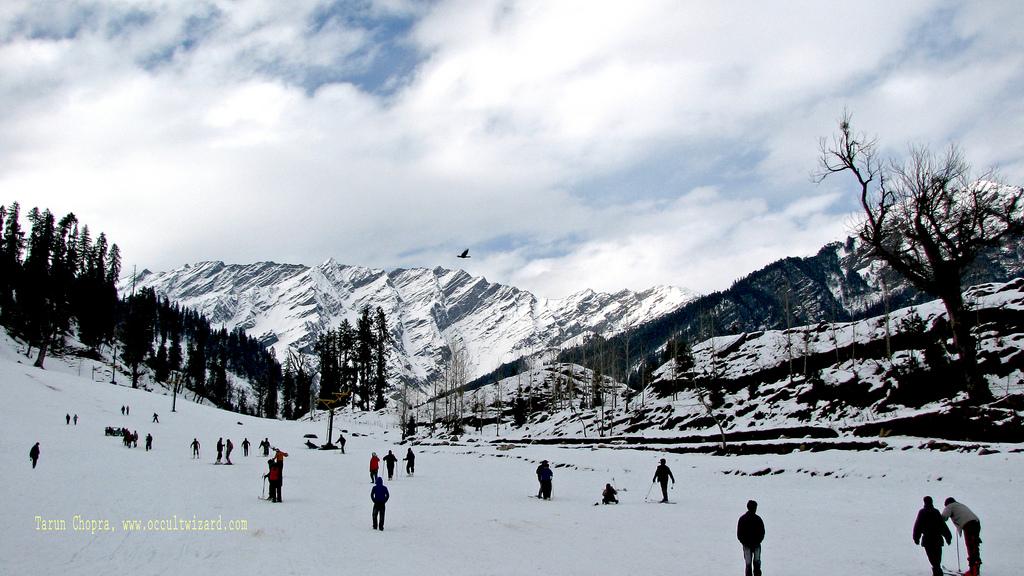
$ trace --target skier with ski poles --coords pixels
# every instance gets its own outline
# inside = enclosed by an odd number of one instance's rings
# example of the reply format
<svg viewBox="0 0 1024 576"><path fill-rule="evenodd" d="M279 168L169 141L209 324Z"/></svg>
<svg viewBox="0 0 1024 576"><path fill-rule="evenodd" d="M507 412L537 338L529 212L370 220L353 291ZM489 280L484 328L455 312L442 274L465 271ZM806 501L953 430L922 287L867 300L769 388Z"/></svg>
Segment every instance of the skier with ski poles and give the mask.
<svg viewBox="0 0 1024 576"><path fill-rule="evenodd" d="M388 477L388 479L390 482L393 478L395 467L398 460L391 450L389 450L387 455L383 459L386 465Z"/></svg>
<svg viewBox="0 0 1024 576"><path fill-rule="evenodd" d="M982 562L980 556L980 533L981 529L979 517L965 505L957 501L952 497L948 497L945 501L945 507L941 514L942 521L951 519L959 534L963 533L967 550L969 568L965 574L969 576L980 576L980 566Z"/></svg>
<svg viewBox="0 0 1024 576"><path fill-rule="evenodd" d="M660 503L668 503L668 484L670 478L674 488L675 479L670 469L666 464L666 460L662 458L659 465L656 469L652 484L655 480L660 483L663 497Z"/></svg>
<svg viewBox="0 0 1024 576"><path fill-rule="evenodd" d="M409 448L406 455L403 459L406 463L406 471L408 477L414 475L415 467L415 456L411 448Z"/></svg>

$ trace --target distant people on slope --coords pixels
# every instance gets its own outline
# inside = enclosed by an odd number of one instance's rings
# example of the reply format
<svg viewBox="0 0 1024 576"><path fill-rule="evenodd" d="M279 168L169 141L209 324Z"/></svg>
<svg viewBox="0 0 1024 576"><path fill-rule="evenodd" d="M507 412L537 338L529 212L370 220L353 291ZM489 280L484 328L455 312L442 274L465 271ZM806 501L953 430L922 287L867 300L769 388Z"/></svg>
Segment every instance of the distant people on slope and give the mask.
<svg viewBox="0 0 1024 576"><path fill-rule="evenodd" d="M36 442L30 450L29 455L30 459L32 462L32 466L33 470L36 466L40 455L40 443Z"/></svg>
<svg viewBox="0 0 1024 576"><path fill-rule="evenodd" d="M71 417L69 413L67 414L66 415L66 425L70 425L71 421Z"/></svg>
<svg viewBox="0 0 1024 576"><path fill-rule="evenodd" d="M126 410L124 405L122 405L121 408L121 412L124 417Z"/></svg>
<svg viewBox="0 0 1024 576"><path fill-rule="evenodd" d="M383 478L376 477L374 486L371 490L371 501L373 502L372 519L372 525L373 529L383 531L385 518L386 504L390 496L388 489L383 483Z"/></svg>
<svg viewBox="0 0 1024 576"><path fill-rule="evenodd" d="M410 447L408 450L406 455L403 459L406 463L406 472L408 476L414 475L415 469L415 455Z"/></svg>
<svg viewBox="0 0 1024 576"><path fill-rule="evenodd" d="M965 576L980 576L980 566L982 562L980 555L980 545L982 541L980 537L981 527L979 517L965 505L957 501L952 497L948 497L945 501L945 507L941 513L943 521L951 519L958 532L963 534L967 550L969 568Z"/></svg>
<svg viewBox="0 0 1024 576"><path fill-rule="evenodd" d="M391 481L394 475L395 466L398 460L391 450L389 450L387 455L383 459L386 465L388 477L388 480Z"/></svg>
<svg viewBox="0 0 1024 576"><path fill-rule="evenodd" d="M675 482L674 477L670 469L666 464L666 460L662 458L659 465L656 469L653 481L656 481L660 483L663 497L661 501L663 503L668 503L668 487L669 479L671 479L673 486Z"/></svg>
<svg viewBox="0 0 1024 576"><path fill-rule="evenodd" d="M305 442L306 447L310 449L317 449L318 447L316 444L307 439Z"/></svg>
<svg viewBox="0 0 1024 576"><path fill-rule="evenodd" d="M761 544L765 535L765 529L762 519L756 514L757 502L750 499L747 503L747 512L740 517L737 524L737 538L742 545L745 565L745 576L761 576Z"/></svg>
<svg viewBox="0 0 1024 576"><path fill-rule="evenodd" d="M224 447L223 439L221 436L218 440L216 445L217 455L215 463L221 463L223 455L223 451Z"/></svg>
<svg viewBox="0 0 1024 576"><path fill-rule="evenodd" d="M617 490L609 483L607 483L602 493L602 504L615 504L619 503L617 499Z"/></svg>
<svg viewBox="0 0 1024 576"><path fill-rule="evenodd" d="M345 455L345 448L346 440L343 434L339 433L339 436L337 441L340 447L341 453Z"/></svg>
<svg viewBox="0 0 1024 576"><path fill-rule="evenodd" d="M244 457L248 457L249 453L250 442L248 440L246 436L243 440L242 446L243 450L243 455Z"/></svg>
<svg viewBox="0 0 1024 576"><path fill-rule="evenodd" d="M151 434L149 433L148 432L145 441L145 450L149 452L152 448L152 444L153 438Z"/></svg>
<svg viewBox="0 0 1024 576"><path fill-rule="evenodd" d="M75 414L72 419L75 426L77 426L78 418L77 414Z"/></svg>
<svg viewBox="0 0 1024 576"><path fill-rule="evenodd" d="M231 463L230 456L233 449L233 443L229 438L226 442L226 464L230 465Z"/></svg>
<svg viewBox="0 0 1024 576"><path fill-rule="evenodd" d="M933 505L933 499L926 495L923 499L923 508L918 512L913 529L913 537L914 543L923 546L932 569L932 576L942 576L943 572L941 565L943 543L948 544L952 543L952 535L940 513Z"/></svg>
<svg viewBox="0 0 1024 576"><path fill-rule="evenodd" d="M193 459L200 459L200 444L196 437L191 444Z"/></svg>
<svg viewBox="0 0 1024 576"><path fill-rule="evenodd" d="M258 445L262 448L263 452L263 456L265 457L269 456L270 445L269 440L266 438Z"/></svg>
<svg viewBox="0 0 1024 576"><path fill-rule="evenodd" d="M159 419L158 414L154 412L152 422L155 423L159 423Z"/></svg>

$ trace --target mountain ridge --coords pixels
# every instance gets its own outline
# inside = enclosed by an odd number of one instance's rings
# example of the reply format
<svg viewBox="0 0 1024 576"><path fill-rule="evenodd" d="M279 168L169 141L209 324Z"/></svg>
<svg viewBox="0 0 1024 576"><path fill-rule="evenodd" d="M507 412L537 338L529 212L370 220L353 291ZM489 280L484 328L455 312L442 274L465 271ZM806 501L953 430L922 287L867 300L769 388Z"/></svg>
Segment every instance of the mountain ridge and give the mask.
<svg viewBox="0 0 1024 576"><path fill-rule="evenodd" d="M135 279L136 288L151 287L160 295L205 314L212 324L243 328L266 345L276 349L280 358L286 346L309 353L317 332L339 325L344 318L353 323L364 307L383 309L389 321L394 355L393 379L420 388L442 372L442 364L454 346L467 349L470 378L488 372L503 362L542 351L555 350L593 334L613 334L673 310L694 296L683 288L659 286L636 292L625 290L610 294L587 289L561 299L542 298L513 286L492 282L459 269L415 267L389 270L342 264L331 258L315 267L266 261L247 264L227 264L222 261L197 262L164 272L143 271Z"/></svg>

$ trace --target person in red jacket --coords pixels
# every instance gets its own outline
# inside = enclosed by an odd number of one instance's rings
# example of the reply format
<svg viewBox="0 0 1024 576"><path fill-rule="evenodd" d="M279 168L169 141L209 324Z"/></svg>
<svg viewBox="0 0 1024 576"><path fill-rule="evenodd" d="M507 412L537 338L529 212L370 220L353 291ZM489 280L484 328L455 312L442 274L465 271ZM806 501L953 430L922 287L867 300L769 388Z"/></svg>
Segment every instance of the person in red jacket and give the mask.
<svg viewBox="0 0 1024 576"><path fill-rule="evenodd" d="M378 475L380 460L376 453L373 452L370 460L369 467L369 471L370 475L371 483L375 483L375 481Z"/></svg>
<svg viewBox="0 0 1024 576"><path fill-rule="evenodd" d="M266 477L269 481L270 491L268 499L273 502L281 502L281 488L283 472L282 467L282 463L273 458L268 459L269 470Z"/></svg>

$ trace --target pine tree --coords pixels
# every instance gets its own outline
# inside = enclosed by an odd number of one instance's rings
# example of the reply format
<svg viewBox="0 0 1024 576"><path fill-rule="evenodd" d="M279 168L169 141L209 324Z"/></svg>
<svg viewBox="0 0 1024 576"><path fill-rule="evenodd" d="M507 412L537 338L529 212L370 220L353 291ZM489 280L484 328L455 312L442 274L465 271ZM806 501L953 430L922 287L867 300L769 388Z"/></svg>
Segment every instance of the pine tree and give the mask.
<svg viewBox="0 0 1024 576"><path fill-rule="evenodd" d="M156 309L156 297L152 288L145 288L138 294L130 296L126 299L127 314L122 331L122 360L131 370L131 380L133 388L138 388L138 381L141 374L140 369L141 364L152 354Z"/></svg>
<svg viewBox="0 0 1024 576"><path fill-rule="evenodd" d="M377 307L374 321L374 339L373 372L375 400L374 410L382 410L386 404L385 398L386 382L388 373L387 364L391 339L388 331L386 317L382 308Z"/></svg>
<svg viewBox="0 0 1024 576"><path fill-rule="evenodd" d="M50 275L50 261L55 239L55 220L49 209L41 213L36 207L30 211L29 218L32 225L30 230L28 251L23 269L22 282L18 292L18 304L25 314L21 330L29 344L29 353L33 345L39 350L34 365L39 368L43 367L55 323L54 288Z"/></svg>
<svg viewBox="0 0 1024 576"><path fill-rule="evenodd" d="M21 281L22 268L21 259L25 244L24 234L20 224L20 204L14 201L6 211L6 221L3 227L3 236L0 242L0 322L9 326L14 326L19 320L18 308L15 304L14 294Z"/></svg>
<svg viewBox="0 0 1024 576"><path fill-rule="evenodd" d="M278 418L278 393L281 387L282 373L281 366L276 360L272 350L268 353L270 362L265 371L263 377L264 396L262 408L264 417L269 418Z"/></svg>
<svg viewBox="0 0 1024 576"><path fill-rule="evenodd" d="M373 324L368 307L364 307L357 322L356 331L356 348L355 363L358 375L357 389L360 409L369 410L371 395L371 381L373 370L374 331Z"/></svg>

